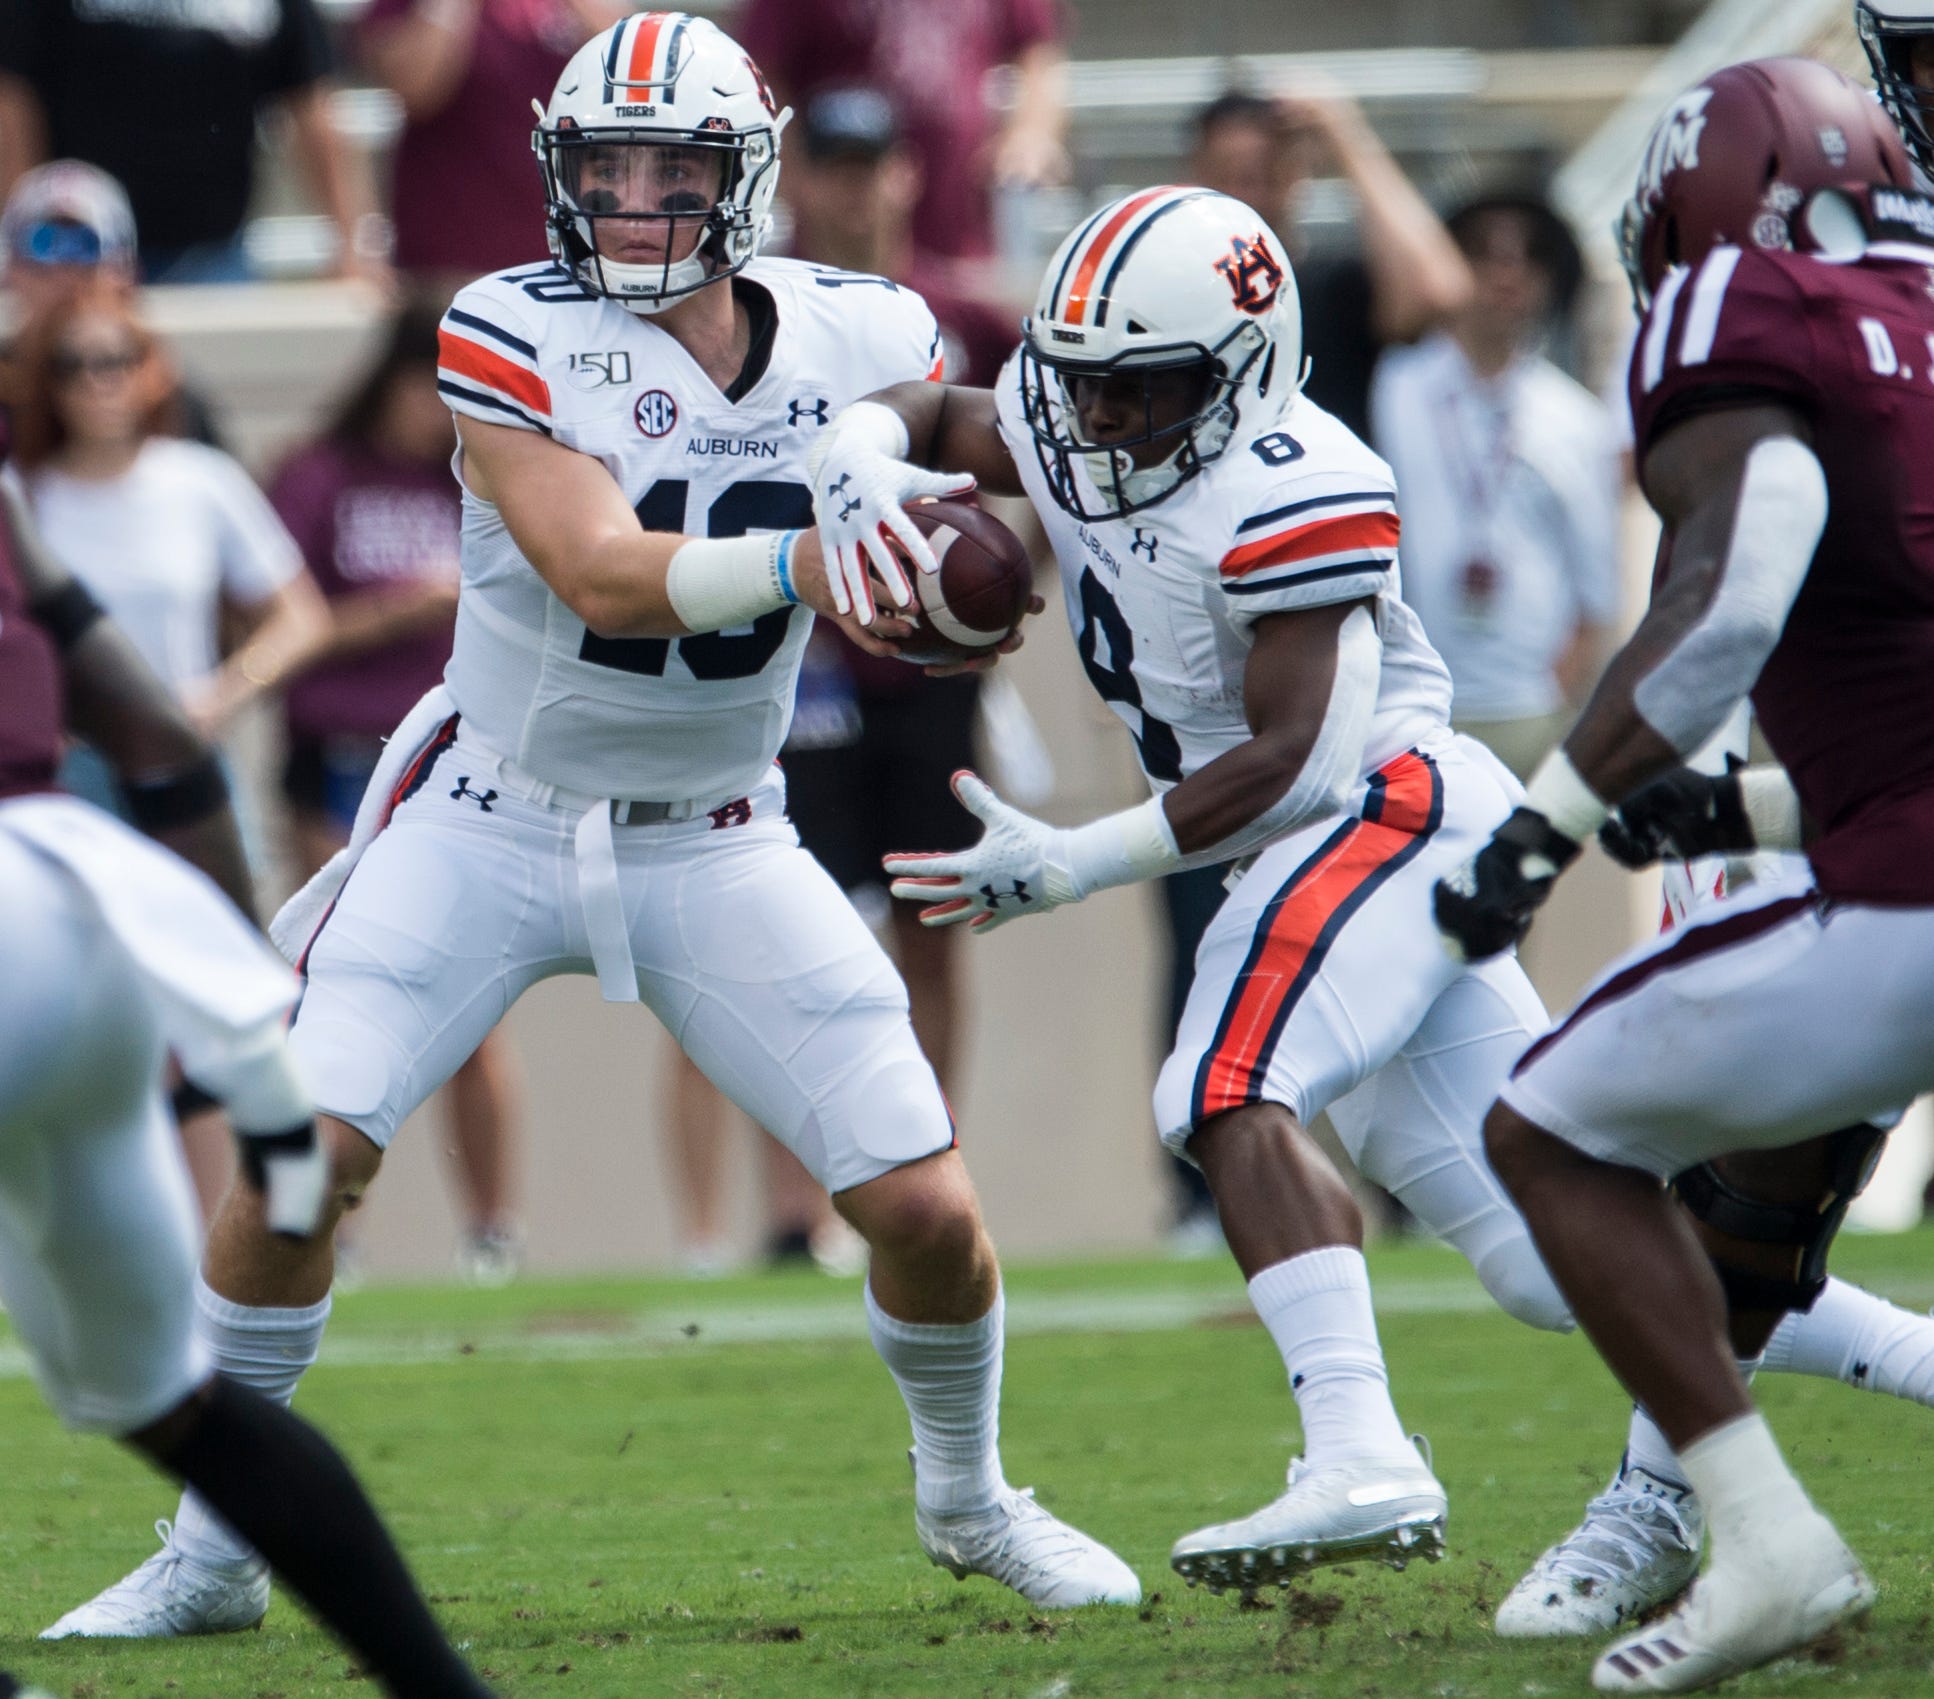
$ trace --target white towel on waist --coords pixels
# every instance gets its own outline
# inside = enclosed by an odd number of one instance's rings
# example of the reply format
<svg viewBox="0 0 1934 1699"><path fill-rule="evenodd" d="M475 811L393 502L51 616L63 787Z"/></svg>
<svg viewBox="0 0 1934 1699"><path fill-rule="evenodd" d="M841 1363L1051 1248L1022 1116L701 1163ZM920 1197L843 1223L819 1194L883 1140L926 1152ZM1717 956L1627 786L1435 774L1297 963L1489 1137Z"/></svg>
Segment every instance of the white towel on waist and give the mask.
<svg viewBox="0 0 1934 1699"><path fill-rule="evenodd" d="M282 906L269 925L269 937L287 961L298 964L361 855L388 820L392 796L410 766L457 710L447 686L439 682L413 707L390 736L358 806L349 842Z"/></svg>

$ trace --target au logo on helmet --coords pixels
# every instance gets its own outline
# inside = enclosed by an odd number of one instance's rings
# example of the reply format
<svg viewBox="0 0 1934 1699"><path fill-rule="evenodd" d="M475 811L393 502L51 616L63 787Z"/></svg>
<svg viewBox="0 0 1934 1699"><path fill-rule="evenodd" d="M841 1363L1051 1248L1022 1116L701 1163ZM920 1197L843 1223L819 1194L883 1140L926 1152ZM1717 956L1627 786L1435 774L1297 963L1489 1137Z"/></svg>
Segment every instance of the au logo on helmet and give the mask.
<svg viewBox="0 0 1934 1699"><path fill-rule="evenodd" d="M1231 286L1236 308L1260 316L1273 307L1284 278L1284 271L1271 254L1264 236L1260 232L1249 239L1231 238L1231 251L1215 262L1215 269Z"/></svg>

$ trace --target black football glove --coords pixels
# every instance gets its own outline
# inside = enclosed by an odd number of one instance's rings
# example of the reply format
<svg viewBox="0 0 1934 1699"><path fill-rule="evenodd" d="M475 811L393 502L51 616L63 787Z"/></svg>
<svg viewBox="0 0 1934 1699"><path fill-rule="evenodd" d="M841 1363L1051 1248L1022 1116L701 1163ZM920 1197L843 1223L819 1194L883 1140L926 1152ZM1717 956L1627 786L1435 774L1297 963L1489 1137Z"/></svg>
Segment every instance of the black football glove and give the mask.
<svg viewBox="0 0 1934 1699"><path fill-rule="evenodd" d="M1681 766L1671 770L1630 796L1599 830L1600 845L1611 858L1629 869L1642 869L1665 857L1687 860L1709 854L1750 852L1758 846L1747 814L1737 770L1714 776Z"/></svg>
<svg viewBox="0 0 1934 1699"><path fill-rule="evenodd" d="M1558 875L1580 854L1580 843L1555 829L1541 812L1521 806L1503 823L1473 859L1434 885L1433 908L1437 924L1455 954L1465 960L1478 960L1498 954L1522 940L1537 909L1546 901Z"/></svg>

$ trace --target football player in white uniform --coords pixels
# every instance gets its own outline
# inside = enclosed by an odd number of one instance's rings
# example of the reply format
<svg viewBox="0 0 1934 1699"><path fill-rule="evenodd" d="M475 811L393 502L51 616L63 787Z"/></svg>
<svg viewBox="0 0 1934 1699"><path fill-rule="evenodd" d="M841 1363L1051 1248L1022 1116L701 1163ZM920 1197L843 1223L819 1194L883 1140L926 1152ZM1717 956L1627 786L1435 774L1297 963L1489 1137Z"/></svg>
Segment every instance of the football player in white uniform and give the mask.
<svg viewBox="0 0 1934 1699"><path fill-rule="evenodd" d="M191 1481L249 1530L280 1571L398 1699L486 1699L487 1691L445 1640L360 1487L330 1444L291 1413L216 1374L191 1324L197 1224L192 1193L160 1088L169 1052L230 1113L245 1178L275 1231L301 1238L319 1222L328 1175L309 1100L282 1037L296 982L207 874L230 882L245 899L247 878L218 765L167 692L87 592L44 553L12 491L0 489L0 964L0 1295L48 1401L70 1427L109 1433L176 1478ZM107 815L57 790L56 771L67 729L96 739L134 795L136 818L202 864L200 874Z"/></svg>
<svg viewBox="0 0 1934 1699"><path fill-rule="evenodd" d="M1055 830L1008 807L970 774L956 788L988 828L977 847L957 855L889 857L897 895L928 900L927 922L989 928L1173 868L1241 858L1242 876L1202 942L1192 994L1154 1100L1162 1140L1202 1166L1256 1307L1281 1349L1303 1420L1305 1447L1283 1496L1254 1516L1186 1536L1171 1559L1188 1579L1248 1590L1324 1562L1439 1554L1446 1496L1394 1412L1374 1323L1354 1202L1304 1129L1325 1109L1359 1166L1465 1253L1503 1306L1539 1326L1568 1326L1567 1313L1479 1148L1484 1097L1546 1017L1515 959L1460 968L1432 936L1427 890L1514 805L1517 783L1484 748L1449 731L1450 679L1398 593L1398 520L1389 470L1343 426L1300 394L1300 310L1287 258L1261 218L1239 202L1203 189L1155 188L1102 208L1052 258L1022 345L992 392L904 384L842 414L816 477L822 540L829 555L860 549L926 476L905 463L972 471L986 488L1027 494L1052 539L1083 666L1134 737L1153 799L1075 830Z"/></svg>
<svg viewBox="0 0 1934 1699"><path fill-rule="evenodd" d="M935 1078L910 1032L905 989L864 923L794 837L776 765L812 613L838 614L863 643L908 627L876 623L866 574L830 582L812 529L806 458L834 414L857 394L935 371L938 334L918 297L883 280L757 256L769 226L783 119L746 54L704 19L645 12L596 37L570 60L535 134L556 264L500 272L461 291L444 323L440 384L458 418L464 505L460 610L446 685L401 728L349 848L277 922L307 972L291 1043L315 1085L337 1173L331 1217L366 1188L397 1125L455 1069L527 986L556 973L594 973L607 999L644 1002L726 1095L795 1152L871 1245L867 1315L913 1420L917 1535L936 1564L995 1577L1045 1607L1139 1599L1127 1566L1004 1482L996 1437L1003 1325L998 1270ZM197 1308L220 1367L285 1402L316 1352L329 1304L330 1238L291 1248L269 1235L257 1199L238 1189L214 1222ZM161 1562L208 1601L203 1626L246 1626L267 1599L260 1562L189 1494ZM185 1612L118 1608L122 1585L62 1619L58 1632L179 1633ZM911 592L896 566L885 580L903 606ZM958 490L963 479L933 476L925 493Z"/></svg>

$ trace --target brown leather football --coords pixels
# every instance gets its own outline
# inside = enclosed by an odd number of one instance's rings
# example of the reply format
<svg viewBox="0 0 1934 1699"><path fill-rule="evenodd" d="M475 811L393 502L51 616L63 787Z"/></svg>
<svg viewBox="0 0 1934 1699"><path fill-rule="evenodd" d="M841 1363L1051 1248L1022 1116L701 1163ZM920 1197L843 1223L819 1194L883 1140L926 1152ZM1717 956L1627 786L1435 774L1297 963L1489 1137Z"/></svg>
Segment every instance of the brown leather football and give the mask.
<svg viewBox="0 0 1934 1699"><path fill-rule="evenodd" d="M917 600L914 608L900 611L882 600L882 612L913 620L917 630L901 643L900 658L918 665L944 665L991 651L1018 627L1026 614L1032 589L1032 566L1022 541L999 520L970 503L948 500L916 504L907 510L940 560L939 574L928 574L906 562Z"/></svg>

